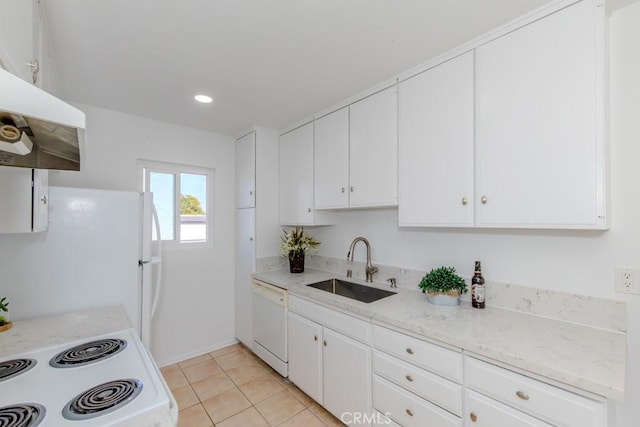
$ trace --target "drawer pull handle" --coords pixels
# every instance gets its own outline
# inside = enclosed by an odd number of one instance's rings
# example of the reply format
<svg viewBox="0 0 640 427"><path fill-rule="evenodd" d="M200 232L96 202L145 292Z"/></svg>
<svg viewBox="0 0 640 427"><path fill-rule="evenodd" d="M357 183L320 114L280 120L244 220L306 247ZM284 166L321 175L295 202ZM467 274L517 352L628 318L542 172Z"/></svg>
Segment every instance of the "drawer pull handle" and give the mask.
<svg viewBox="0 0 640 427"><path fill-rule="evenodd" d="M406 413L410 416L413 416L414 414L412 410L408 409L406 409Z"/></svg>
<svg viewBox="0 0 640 427"><path fill-rule="evenodd" d="M317 341L318 339L317 335L314 335L314 341L318 342Z"/></svg>
<svg viewBox="0 0 640 427"><path fill-rule="evenodd" d="M326 339L325 341L324 339L323 344L326 348L327 344Z"/></svg>
<svg viewBox="0 0 640 427"><path fill-rule="evenodd" d="M520 399L525 400L529 400L529 395L526 393L522 391L517 391L516 394Z"/></svg>
<svg viewBox="0 0 640 427"><path fill-rule="evenodd" d="M412 382L414 381L411 375L406 375L405 377L407 381Z"/></svg>
<svg viewBox="0 0 640 427"><path fill-rule="evenodd" d="M475 423L477 420L477 416L473 411L472 413L471 411L470 416L471 421Z"/></svg>
<svg viewBox="0 0 640 427"><path fill-rule="evenodd" d="M406 351L407 353L412 355L413 353L414 355L414 351L410 348L407 348Z"/></svg>

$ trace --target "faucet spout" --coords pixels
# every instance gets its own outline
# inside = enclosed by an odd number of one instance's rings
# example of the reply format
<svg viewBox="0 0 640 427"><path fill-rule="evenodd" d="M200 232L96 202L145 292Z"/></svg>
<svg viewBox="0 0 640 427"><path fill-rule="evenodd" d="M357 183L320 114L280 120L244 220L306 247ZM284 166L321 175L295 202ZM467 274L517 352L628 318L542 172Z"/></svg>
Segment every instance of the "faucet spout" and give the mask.
<svg viewBox="0 0 640 427"><path fill-rule="evenodd" d="M373 274L377 272L379 269L371 264L371 248L370 244L366 238L362 237L356 237L352 242L349 249L347 256L349 261L353 261L354 251L355 246L358 242L362 242L365 244L367 253L367 262L365 271L366 275L366 282L373 282Z"/></svg>

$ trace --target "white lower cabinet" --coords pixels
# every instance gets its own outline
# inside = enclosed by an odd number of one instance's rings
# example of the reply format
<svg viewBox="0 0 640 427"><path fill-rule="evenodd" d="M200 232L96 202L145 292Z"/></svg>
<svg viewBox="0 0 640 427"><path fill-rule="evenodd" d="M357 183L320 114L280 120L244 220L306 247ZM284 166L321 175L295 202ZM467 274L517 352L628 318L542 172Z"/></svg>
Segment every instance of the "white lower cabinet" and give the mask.
<svg viewBox="0 0 640 427"><path fill-rule="evenodd" d="M323 393L324 407L345 423L362 425L362 421L358 422L357 417L364 421L364 416L370 414L371 402L371 351L370 347L324 327L323 334L323 378L324 382ZM364 424L368 424L365 420Z"/></svg>
<svg viewBox="0 0 640 427"><path fill-rule="evenodd" d="M465 393L465 397L468 413L464 423L465 427L551 427L551 425L534 418L480 394L467 389Z"/></svg>
<svg viewBox="0 0 640 427"><path fill-rule="evenodd" d="M342 421L349 425L446 427L607 427L607 399L578 394L578 390L569 391L483 360L449 347L366 321L295 296L290 296L288 317L289 377L293 383Z"/></svg>
<svg viewBox="0 0 640 427"><path fill-rule="evenodd" d="M288 316L289 378L293 383L335 416L347 424L360 425L370 425L372 420L371 403L371 349L368 343L355 340L362 337L349 337L326 326L340 319L345 330L358 330L371 327L367 322L291 296Z"/></svg>
<svg viewBox="0 0 640 427"><path fill-rule="evenodd" d="M406 427L423 427L427 426L432 427L458 427L462 426L462 422L460 418L417 396L377 376L373 380L373 404L375 409L382 413L386 413L393 420L399 424Z"/></svg>
<svg viewBox="0 0 640 427"><path fill-rule="evenodd" d="M293 383L310 397L321 404L323 403L322 384L322 326L312 321L290 312L288 314L288 336L289 374L289 378Z"/></svg>
<svg viewBox="0 0 640 427"><path fill-rule="evenodd" d="M606 410L606 402L591 399L475 358L465 356L465 377L466 387L488 397L484 398L469 390L467 394L466 420L468 426L545 426L550 425L568 427L603 427L607 425ZM481 420L482 413L490 420L497 419L501 407L505 417L514 417L518 414L521 423L503 424ZM543 421L531 420L524 413ZM508 410L504 405L500 405L498 401L513 408Z"/></svg>
<svg viewBox="0 0 640 427"><path fill-rule="evenodd" d="M462 421L460 417L463 411L462 394L462 353L374 324L373 330L374 342L374 372L373 403L374 409L389 416L393 420L402 426L462 426Z"/></svg>

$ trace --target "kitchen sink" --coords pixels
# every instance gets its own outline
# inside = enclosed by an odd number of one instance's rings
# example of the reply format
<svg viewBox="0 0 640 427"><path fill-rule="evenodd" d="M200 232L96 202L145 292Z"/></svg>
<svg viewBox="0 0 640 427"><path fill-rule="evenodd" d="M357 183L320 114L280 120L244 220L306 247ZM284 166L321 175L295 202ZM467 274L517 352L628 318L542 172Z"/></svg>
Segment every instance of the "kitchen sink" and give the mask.
<svg viewBox="0 0 640 427"><path fill-rule="evenodd" d="M395 294L395 292L388 291L354 283L338 279L331 279L307 285L308 286L338 295L357 300L366 303L370 303Z"/></svg>

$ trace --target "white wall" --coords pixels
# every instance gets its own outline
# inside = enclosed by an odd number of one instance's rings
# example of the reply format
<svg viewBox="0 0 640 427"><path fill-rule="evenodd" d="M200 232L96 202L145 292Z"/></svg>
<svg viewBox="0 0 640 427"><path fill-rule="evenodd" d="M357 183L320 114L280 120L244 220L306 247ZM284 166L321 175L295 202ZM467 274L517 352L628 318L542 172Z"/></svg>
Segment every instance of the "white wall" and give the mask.
<svg viewBox="0 0 640 427"><path fill-rule="evenodd" d="M234 338L233 292L234 274L234 187L234 140L230 137L84 105L78 105L87 115L88 142L83 153L81 172L53 172L50 176L50 185L119 190L138 191L137 159L171 162L215 169L214 205L215 209L214 247L207 249L164 249L163 280L165 287L155 320L152 352L160 365L180 360L232 342Z"/></svg>
<svg viewBox="0 0 640 427"><path fill-rule="evenodd" d="M640 344L640 296L616 294L614 290L614 266L640 266L640 48L640 1L614 13L610 19L611 143L611 198L612 228L605 232L436 229L397 228L397 210L359 211L337 213L337 225L317 228L311 231L322 243L318 255L344 258L354 237L361 235L369 239L372 245L374 263L424 270L443 265L453 265L464 276L471 276L475 260L482 260L485 279L489 280L628 301L628 348L625 404L618 405L618 427L635 426L640 418ZM363 261L364 250L360 246L356 255ZM536 165L532 163L532 173L536 173Z"/></svg>

